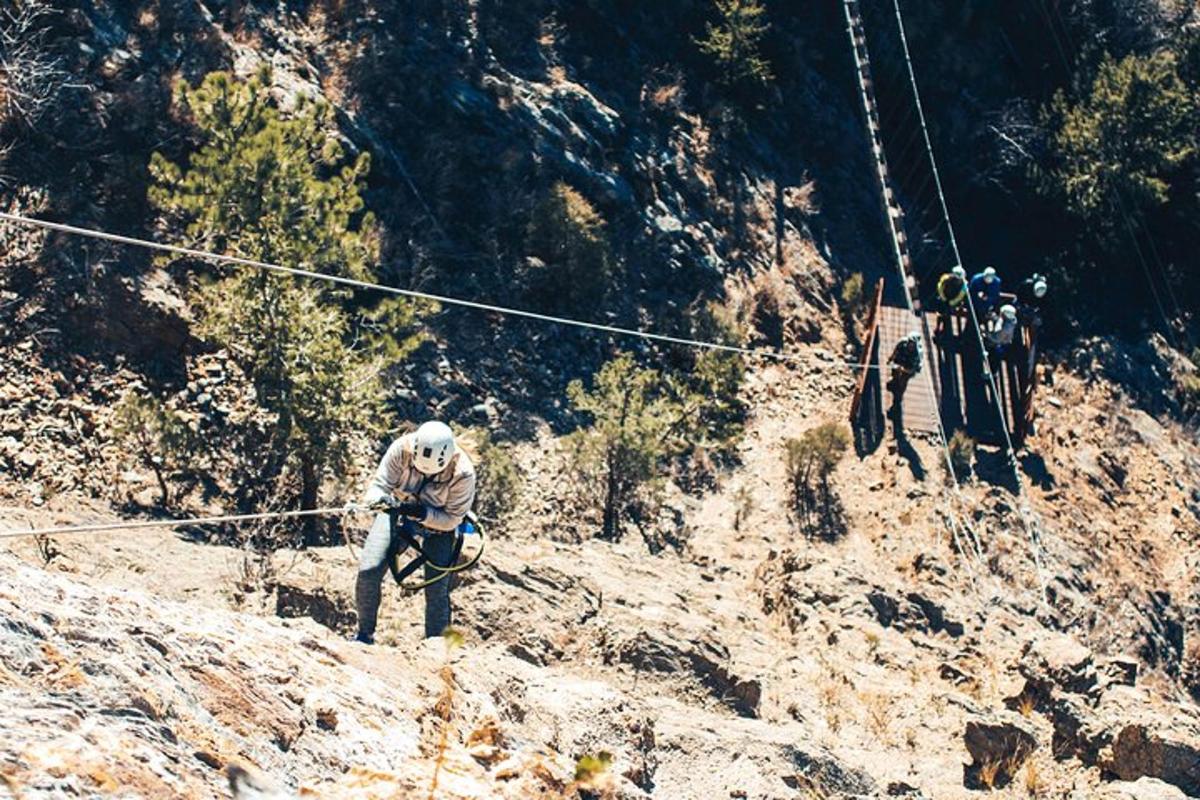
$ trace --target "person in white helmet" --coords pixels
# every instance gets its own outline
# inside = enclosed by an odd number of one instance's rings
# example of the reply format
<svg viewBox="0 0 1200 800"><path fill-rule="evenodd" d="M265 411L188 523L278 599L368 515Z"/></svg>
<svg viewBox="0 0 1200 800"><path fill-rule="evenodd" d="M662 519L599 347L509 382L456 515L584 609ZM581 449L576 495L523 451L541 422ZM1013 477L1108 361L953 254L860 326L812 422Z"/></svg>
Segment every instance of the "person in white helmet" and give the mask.
<svg viewBox="0 0 1200 800"><path fill-rule="evenodd" d="M985 321L984 334L988 349L998 357L1002 357L1007 349L1013 342L1017 326L1017 312L1015 306L1008 304L1001 306L998 313L994 313Z"/></svg>
<svg viewBox="0 0 1200 800"><path fill-rule="evenodd" d="M919 331L915 330L898 340L889 358L889 363L891 367L891 377L887 385L892 392L894 400L894 406L898 408L909 380L921 370L923 361L922 337Z"/></svg>
<svg viewBox="0 0 1200 800"><path fill-rule="evenodd" d="M976 314L981 317L985 316L999 305L1002 285L1001 280L994 267L989 266L972 277L969 286L971 302L975 309Z"/></svg>
<svg viewBox="0 0 1200 800"><path fill-rule="evenodd" d="M1034 273L1020 284L1017 290L1017 309L1020 320L1034 327L1041 327L1041 307L1048 290L1048 283L1045 277L1039 273Z"/></svg>
<svg viewBox="0 0 1200 800"><path fill-rule="evenodd" d="M457 447L452 430L442 422L428 421L413 432L400 437L388 448L364 497L364 504L371 506L388 505L397 512L410 533L423 539L423 551L434 564L448 567L454 553L454 533L471 509L475 498L476 476L473 464L467 454ZM378 513L362 550L356 583L356 603L358 615L357 641L373 644L383 578L396 547L388 513ZM425 637L439 637L451 623L450 578L435 581L425 588ZM437 577L440 573L426 563L425 579Z"/></svg>

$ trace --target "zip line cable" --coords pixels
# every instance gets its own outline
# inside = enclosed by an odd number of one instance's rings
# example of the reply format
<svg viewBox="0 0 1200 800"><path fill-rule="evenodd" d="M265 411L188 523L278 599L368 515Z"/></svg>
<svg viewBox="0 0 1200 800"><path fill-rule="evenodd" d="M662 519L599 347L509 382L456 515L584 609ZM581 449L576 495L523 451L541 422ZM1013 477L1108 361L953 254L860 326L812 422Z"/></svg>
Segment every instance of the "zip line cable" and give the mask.
<svg viewBox="0 0 1200 800"><path fill-rule="evenodd" d="M934 180L936 191L947 225L947 231L956 263L962 266L962 260L935 158L913 66L899 0L893 0L896 20L920 126L924 140ZM1017 496L1019 501L1023 499L1025 493L1022 479L1016 464L1016 454L1002 406L1002 398L990 361L973 301L968 300L967 304L971 320L982 354L986 377L991 388L1007 450L1007 458L1016 482ZM1025 504L1021 501L1019 508L1023 523L1029 540L1041 590L1041 600L1045 602L1047 594L1047 585L1040 533L1035 531L1029 520Z"/></svg>
<svg viewBox="0 0 1200 800"><path fill-rule="evenodd" d="M537 321L598 331L621 336L634 337L658 342L749 356L757 356L826 367L839 367L857 370L862 366L856 362L840 360L820 361L796 352L767 350L657 333L558 316L420 291L400 288L237 256L220 254L195 249L8 213L0 211L0 220L15 224L41 228L68 234L93 238L213 262L248 267L356 288L488 312L531 319Z"/></svg>

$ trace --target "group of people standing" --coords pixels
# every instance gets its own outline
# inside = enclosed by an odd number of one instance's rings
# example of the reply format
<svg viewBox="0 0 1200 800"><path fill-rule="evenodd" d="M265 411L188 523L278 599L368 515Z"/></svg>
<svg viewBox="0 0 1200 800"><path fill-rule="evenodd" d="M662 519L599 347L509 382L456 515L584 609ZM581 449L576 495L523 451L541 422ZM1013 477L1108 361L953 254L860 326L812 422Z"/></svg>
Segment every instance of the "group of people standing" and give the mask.
<svg viewBox="0 0 1200 800"><path fill-rule="evenodd" d="M989 351L997 357L1002 357L1014 340L1019 323L1023 322L1035 327L1041 324L1041 306L1048 289L1047 278L1036 272L1019 284L1012 302L1002 302L1002 280L995 268L990 266L967 279L965 269L956 265L952 270L941 275L936 286L939 315L939 335L945 330L949 315L956 312L965 302L970 302Z"/></svg>
<svg viewBox="0 0 1200 800"><path fill-rule="evenodd" d="M995 268L989 266L968 279L963 267L957 265L940 277L936 285L936 309L939 315L935 339L940 341L946 336L950 318L969 302L989 353L1000 360L1013 342L1020 322L1036 327L1041 325L1041 307L1048 290L1046 277L1036 272L1020 283L1015 294L1006 301L1002 294L1002 281ZM889 359L892 374L888 385L895 397L901 396L910 378L921 370L923 359L922 336L915 330L898 341Z"/></svg>

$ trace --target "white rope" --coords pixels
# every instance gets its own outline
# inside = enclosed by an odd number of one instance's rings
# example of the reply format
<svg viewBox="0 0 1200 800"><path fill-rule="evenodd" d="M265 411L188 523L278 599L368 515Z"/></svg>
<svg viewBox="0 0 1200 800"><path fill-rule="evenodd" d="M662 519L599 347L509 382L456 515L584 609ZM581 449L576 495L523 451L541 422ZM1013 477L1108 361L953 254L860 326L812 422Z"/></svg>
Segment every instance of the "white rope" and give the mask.
<svg viewBox="0 0 1200 800"><path fill-rule="evenodd" d="M1025 494L1023 481L1016 465L1016 454L1003 410L1001 397L972 298L968 298L967 304L971 321L981 349L986 377L990 384L1007 450L1006 455L1014 476L1022 521L1029 540L1040 586L1040 597L1044 603L1047 595L1047 582L1040 536L1031 526L1027 515L1033 511L1020 502ZM935 157L921 100L909 49L899 0L892 0L908 75L918 114L918 119L932 171L937 195L941 206L956 264L963 265Z"/></svg>
<svg viewBox="0 0 1200 800"><path fill-rule="evenodd" d="M362 289L382 292L400 296L506 315L666 343L745 355L808 363L815 366L857 369L862 365L851 361L821 361L818 365L813 357L794 352L766 350L656 333L557 316L419 291L399 288L236 256L219 254L86 228L8 213L0 211L0 220L16 224L30 226L164 252L212 262L249 267Z"/></svg>
<svg viewBox="0 0 1200 800"><path fill-rule="evenodd" d="M184 526L247 522L271 519L283 519L316 516L328 516L352 513L363 509L353 505L330 507L307 510L300 510L217 516L103 523L94 523L64 526L1 530L0 539L36 536L51 536L109 531L180 527Z"/></svg>

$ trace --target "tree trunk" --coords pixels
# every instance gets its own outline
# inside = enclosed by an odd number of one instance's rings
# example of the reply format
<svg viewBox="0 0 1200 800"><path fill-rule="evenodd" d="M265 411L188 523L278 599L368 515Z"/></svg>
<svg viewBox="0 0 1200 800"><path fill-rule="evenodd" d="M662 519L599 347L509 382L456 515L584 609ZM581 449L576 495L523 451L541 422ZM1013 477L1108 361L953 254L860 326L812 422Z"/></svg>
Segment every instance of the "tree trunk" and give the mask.
<svg viewBox="0 0 1200 800"><path fill-rule="evenodd" d="M160 503L163 508L168 508L170 501L170 492L162 468L152 462L151 464L160 492Z"/></svg>
<svg viewBox="0 0 1200 800"><path fill-rule="evenodd" d="M311 456L306 455L302 457L301 470L301 492L300 505L302 510L316 509L320 484L319 471ZM315 546L321 544L319 520L316 516L303 517L303 528L305 546Z"/></svg>
<svg viewBox="0 0 1200 800"><path fill-rule="evenodd" d="M607 458L608 464L606 479L606 496L604 506L602 537L615 541L617 537L616 533L618 512L618 491L617 486L618 480L617 469L612 454Z"/></svg>

